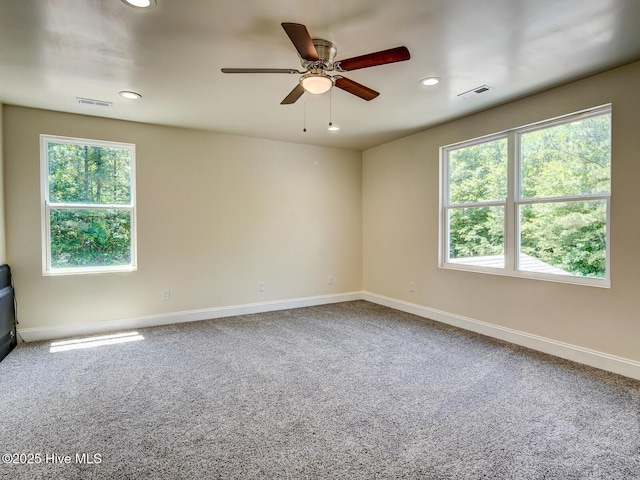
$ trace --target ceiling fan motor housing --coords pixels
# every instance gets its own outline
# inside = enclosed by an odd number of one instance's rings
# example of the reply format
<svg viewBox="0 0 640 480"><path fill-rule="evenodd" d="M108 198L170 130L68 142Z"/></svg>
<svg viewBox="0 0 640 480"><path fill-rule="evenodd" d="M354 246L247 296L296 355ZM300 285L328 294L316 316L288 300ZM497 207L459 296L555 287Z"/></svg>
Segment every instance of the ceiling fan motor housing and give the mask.
<svg viewBox="0 0 640 480"><path fill-rule="evenodd" d="M337 48L335 44L329 41L322 39L312 39L313 44L316 49L319 59L316 61L309 61L302 58L302 64L306 69L311 70L321 69L323 70L327 69L329 70L333 69L334 58L337 52Z"/></svg>

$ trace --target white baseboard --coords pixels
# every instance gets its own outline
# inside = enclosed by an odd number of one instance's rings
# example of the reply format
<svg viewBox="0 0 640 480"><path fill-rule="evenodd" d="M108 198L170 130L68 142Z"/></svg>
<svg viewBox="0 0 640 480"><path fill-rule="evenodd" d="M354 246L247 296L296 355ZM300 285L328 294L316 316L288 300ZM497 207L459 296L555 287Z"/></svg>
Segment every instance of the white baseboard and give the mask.
<svg viewBox="0 0 640 480"><path fill-rule="evenodd" d="M341 294L316 296L220 307L161 314L135 318L103 321L57 325L49 327L19 328L18 333L25 342L50 340L82 335L87 335L180 323L266 312L357 300L361 299L361 292L350 292Z"/></svg>
<svg viewBox="0 0 640 480"><path fill-rule="evenodd" d="M485 335L556 356L562 358L640 380L640 362L635 361L570 344L477 320L462 316L367 292L362 292L361 298L368 301L395 309Z"/></svg>
<svg viewBox="0 0 640 480"><path fill-rule="evenodd" d="M49 327L22 328L17 330L22 339L27 342L57 339L82 335L87 335L211 319L312 306L358 300L364 300L485 335L590 366L640 380L640 362L635 361L512 329L376 294L368 292L350 292L334 295L325 295L272 301L169 313L128 319L58 325Z"/></svg>

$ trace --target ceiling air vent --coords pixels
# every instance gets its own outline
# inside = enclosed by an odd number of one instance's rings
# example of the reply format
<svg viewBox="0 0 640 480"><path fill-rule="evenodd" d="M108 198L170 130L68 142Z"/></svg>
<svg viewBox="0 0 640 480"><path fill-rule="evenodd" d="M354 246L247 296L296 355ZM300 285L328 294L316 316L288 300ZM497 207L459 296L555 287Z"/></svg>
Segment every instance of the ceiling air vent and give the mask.
<svg viewBox="0 0 640 480"><path fill-rule="evenodd" d="M493 88L487 85L482 85L466 92L456 95L459 97L464 99L468 99L476 96L486 92L492 89Z"/></svg>
<svg viewBox="0 0 640 480"><path fill-rule="evenodd" d="M84 98L80 97L76 97L77 100L79 104L91 105L105 107L112 107L113 103L111 102L99 100Z"/></svg>

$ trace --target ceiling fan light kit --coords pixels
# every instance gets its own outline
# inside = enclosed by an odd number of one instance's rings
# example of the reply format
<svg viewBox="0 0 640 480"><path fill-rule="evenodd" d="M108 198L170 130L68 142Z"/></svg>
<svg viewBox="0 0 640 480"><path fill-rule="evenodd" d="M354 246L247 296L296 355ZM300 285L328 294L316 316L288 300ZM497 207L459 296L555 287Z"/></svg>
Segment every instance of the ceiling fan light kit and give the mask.
<svg viewBox="0 0 640 480"><path fill-rule="evenodd" d="M306 91L313 94L321 94L327 92L334 86L363 99L369 101L378 96L379 92L340 75L330 76L327 72L344 72L364 68L409 60L410 54L407 48L403 46L368 54L339 61L334 61L337 50L336 45L325 39L312 39L305 25L285 22L281 24L297 51L304 70L269 68L221 68L222 73L233 74L260 73L275 73L298 74L302 75L298 83L280 104L294 104Z"/></svg>
<svg viewBox="0 0 640 480"><path fill-rule="evenodd" d="M328 91L334 84L333 79L329 76L323 73L309 73L302 76L300 80L300 83L304 89L306 91L313 94L322 94Z"/></svg>

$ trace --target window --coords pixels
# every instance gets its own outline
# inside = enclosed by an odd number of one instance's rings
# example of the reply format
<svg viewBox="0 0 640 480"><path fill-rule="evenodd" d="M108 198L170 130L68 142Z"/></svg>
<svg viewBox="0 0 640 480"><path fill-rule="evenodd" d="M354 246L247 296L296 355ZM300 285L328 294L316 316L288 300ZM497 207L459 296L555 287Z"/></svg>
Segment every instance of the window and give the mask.
<svg viewBox="0 0 640 480"><path fill-rule="evenodd" d="M45 275L130 271L136 270L135 211L135 145L41 135L42 226L43 248L43 271Z"/></svg>
<svg viewBox="0 0 640 480"><path fill-rule="evenodd" d="M441 148L441 267L537 278L574 283L605 286L610 285L608 240L609 230L611 159L611 107L605 106L557 119Z"/></svg>

